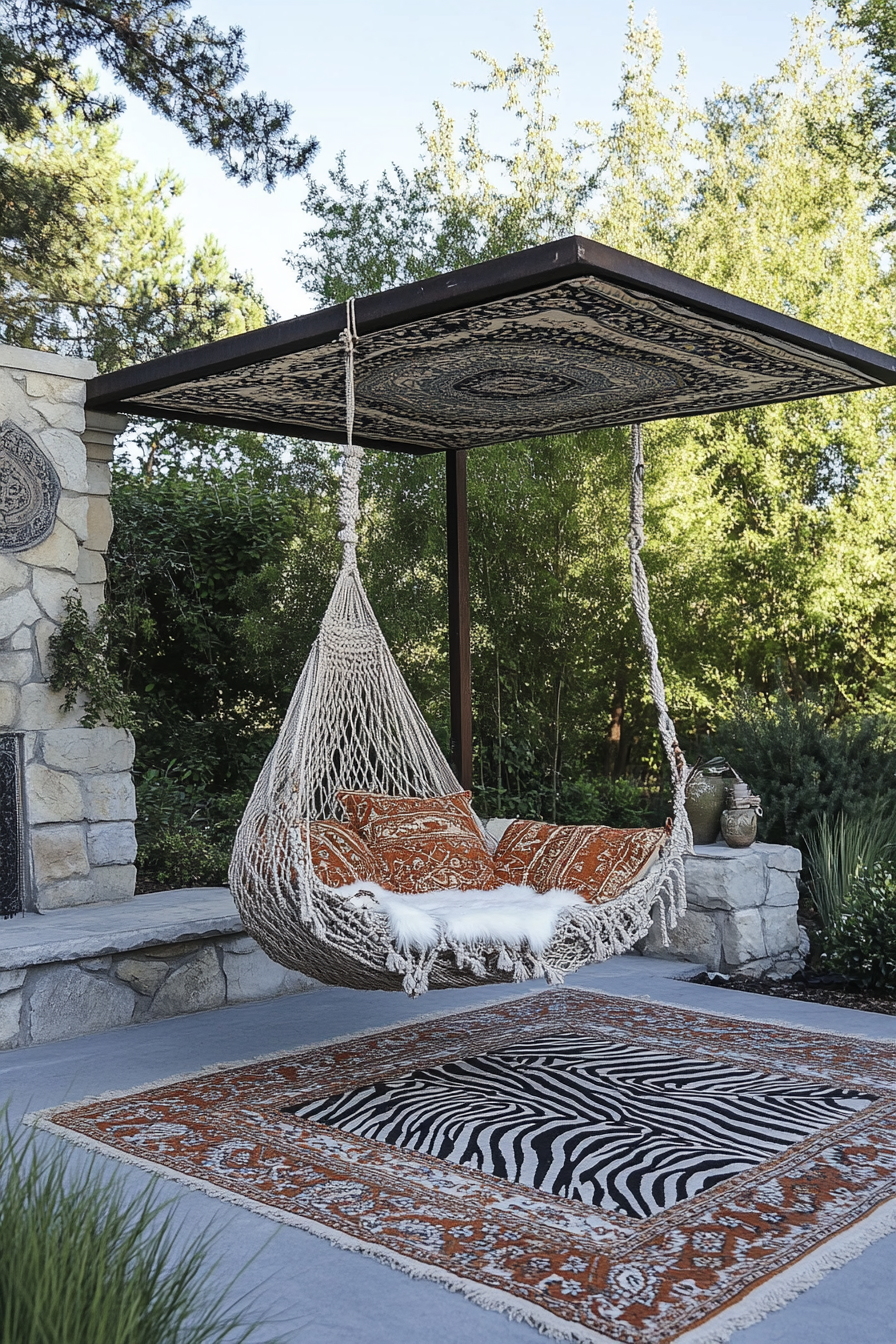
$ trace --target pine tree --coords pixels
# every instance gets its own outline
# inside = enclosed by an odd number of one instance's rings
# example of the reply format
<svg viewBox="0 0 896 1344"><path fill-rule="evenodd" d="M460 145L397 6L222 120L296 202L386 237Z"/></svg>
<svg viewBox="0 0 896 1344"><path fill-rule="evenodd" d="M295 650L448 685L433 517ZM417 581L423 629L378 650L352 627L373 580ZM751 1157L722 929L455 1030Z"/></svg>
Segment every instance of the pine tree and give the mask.
<svg viewBox="0 0 896 1344"><path fill-rule="evenodd" d="M264 324L267 314L249 279L231 274L219 243L207 237L191 257L186 254L182 223L170 209L184 188L181 180L167 170L154 180L143 175L119 151L119 131L114 123L94 123L80 110L67 114L58 103L46 101L37 126L3 145L5 163L22 179L49 183L47 199L51 201L56 184L64 184L64 210L48 219L35 248L21 239L18 246L0 249L0 341L94 357L102 369L109 369ZM85 80L84 99L93 95L94 82Z"/></svg>
<svg viewBox="0 0 896 1344"><path fill-rule="evenodd" d="M105 97L79 80L78 60L87 50L95 53L103 67L154 111L179 127L192 145L219 158L227 174L244 183L260 181L270 188L280 176L294 174L305 168L317 145L313 139L302 142L288 134L292 112L290 105L263 94L233 93L247 73L241 28L218 33L203 16L190 16L190 0L68 0L0 0L0 72L6 93L0 103L0 131L19 134L28 115L39 111L43 96L50 91L67 113L78 111L93 123L110 121L124 109L118 96Z"/></svg>
<svg viewBox="0 0 896 1344"><path fill-rule="evenodd" d="M247 73L241 28L219 33L202 16L190 16L190 0L80 0L76 3L58 3L54 0L0 0L0 263L23 275L53 256L63 260L67 251L90 247L90 230L83 211L82 164L60 163L51 156L11 152L10 147L46 141L48 149L61 118L76 123L85 136L109 126L125 107L121 97L99 95L95 81L83 77L77 61L90 51L121 85L183 131L189 143L219 159L227 175L244 184L260 182L270 190L279 178L304 171L318 146L314 139L302 141L289 134L292 110L286 102L235 90Z"/></svg>

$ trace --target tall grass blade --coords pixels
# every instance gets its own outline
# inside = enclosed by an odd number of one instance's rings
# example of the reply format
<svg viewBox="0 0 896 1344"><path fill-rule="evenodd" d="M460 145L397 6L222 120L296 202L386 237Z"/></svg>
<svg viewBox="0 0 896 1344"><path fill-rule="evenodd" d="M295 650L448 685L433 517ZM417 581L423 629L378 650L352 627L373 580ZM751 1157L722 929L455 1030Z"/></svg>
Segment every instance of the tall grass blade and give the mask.
<svg viewBox="0 0 896 1344"><path fill-rule="evenodd" d="M814 828L806 834L804 841L812 880L813 901L822 925L830 929L844 909L851 887L864 871L871 871L878 863L894 856L896 852L896 821L890 813L879 809L868 815L848 816L842 812L832 819L826 816L820 816Z"/></svg>
<svg viewBox="0 0 896 1344"><path fill-rule="evenodd" d="M0 1126L0 1344L245 1344L256 1327L241 1312L225 1307L231 1284L219 1291L208 1288L217 1266L211 1256L212 1239L208 1232L192 1240L186 1250L179 1242L170 1202L160 1200L157 1179L137 1195L129 1193L120 1174L107 1176L96 1159L74 1162L63 1148L38 1141L34 1131L14 1131L4 1113Z"/></svg>

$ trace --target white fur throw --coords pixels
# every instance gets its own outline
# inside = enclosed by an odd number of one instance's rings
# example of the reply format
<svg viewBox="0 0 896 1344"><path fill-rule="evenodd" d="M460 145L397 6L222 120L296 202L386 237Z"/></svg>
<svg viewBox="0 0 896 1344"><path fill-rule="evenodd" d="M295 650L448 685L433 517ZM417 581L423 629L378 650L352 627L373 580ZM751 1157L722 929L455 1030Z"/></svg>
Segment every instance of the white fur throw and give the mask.
<svg viewBox="0 0 896 1344"><path fill-rule="evenodd" d="M443 937L450 943L481 943L502 944L516 949L525 948L539 957L551 941L560 914L571 906L585 904L582 897L573 892L555 889L542 894L530 887L507 884L490 891L445 890L418 894L401 894L389 891L372 882L356 882L337 889L355 905L381 908L387 916L395 946L400 952L425 951L437 946Z"/></svg>

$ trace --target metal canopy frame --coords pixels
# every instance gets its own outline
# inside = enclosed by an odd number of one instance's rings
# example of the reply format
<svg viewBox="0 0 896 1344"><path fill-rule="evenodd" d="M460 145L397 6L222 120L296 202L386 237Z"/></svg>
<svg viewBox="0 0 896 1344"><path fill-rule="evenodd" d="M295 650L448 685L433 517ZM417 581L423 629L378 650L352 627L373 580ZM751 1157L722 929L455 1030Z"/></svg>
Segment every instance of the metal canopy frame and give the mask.
<svg viewBox="0 0 896 1344"><path fill-rule="evenodd" d="M362 378L365 358L387 364L395 380L377 374L380 400L365 427L365 386L359 382L355 440L366 447L413 452L431 452L558 432L563 406L578 394L562 384L576 383L580 402L570 427L627 423L896 383L896 359L584 238L575 236L355 301ZM343 304L97 377L88 386L87 407L339 442L344 434L338 388L342 368L334 345L347 322ZM517 398L516 432L506 432L499 415L483 421L477 441L467 442L457 427L488 405L487 391L451 389L455 374L446 372L443 392L402 386L410 364L417 370L437 362L448 341L455 360L473 351L490 360L495 352L489 305L497 305L522 369L550 347L555 395ZM567 326L558 345L531 305L555 303L546 293L566 284ZM688 359L700 363L700 390L650 397L647 383L672 379ZM600 289L601 311L595 321L576 310L575 296L590 284ZM382 408L394 394L404 401L393 422L391 435ZM756 375L737 379L738 351L757 364ZM708 388L713 379L734 379L730 392L714 397ZM700 340L702 328L708 344L703 354L687 355L689 338ZM502 400L508 412L514 395L499 389L490 399L492 413ZM441 413L450 402L456 415L453 435L441 422ZM607 390L601 370L610 367L613 386L608 407L601 400ZM627 375L645 383L624 400ZM628 308L622 312L607 295L619 295ZM564 360L575 377L563 379ZM312 393L321 397L312 415ZM646 338L638 324L652 325Z"/></svg>
<svg viewBox="0 0 896 1344"><path fill-rule="evenodd" d="M514 298L501 311L516 320L527 301L572 281L566 292L585 291L620 297L630 310L627 330L631 359L616 358L612 399L595 426L682 416L896 384L895 358L580 236L574 236L354 301L357 333L384 342L384 333L396 332L386 360L400 361L404 341L422 331L412 354L418 368L437 358L446 338L454 341L453 349L495 350L487 344L489 305ZM289 390L290 369L312 365L341 372L341 351L334 346L346 325L345 305L339 305L97 377L88 383L86 405L89 410L127 413L336 442L345 440L340 401L331 385L312 416L300 406L274 417L264 405L265 377L278 369L280 401ZM470 676L469 570L466 498L466 447L459 438L439 444L438 433L391 436L369 432L356 420L355 442L369 448L418 453L445 451L452 763L464 788L472 784L472 706ZM655 340L665 320L668 368L672 369L678 352L689 350L687 331L707 330L716 341L716 354L703 352L701 390L694 403L644 405L633 390L625 402L627 368L638 378L663 381L663 345ZM563 358L567 353L579 377L588 360L588 320L576 334L574 311L564 344L555 345L553 371L539 375L563 397ZM738 366L736 355L724 352L727 337L760 361L764 371L727 400L708 392L715 367L721 381ZM540 314L523 311L525 340L518 351L521 369L551 342L552 331L537 327ZM529 395L533 428L483 439L480 426L479 444L562 432L544 421L547 396ZM236 396L230 389L231 410L215 410L216 394L233 374L244 374L244 386ZM610 335L603 353L591 356L596 366L612 366L613 317L606 326L592 328ZM639 311L653 321L653 346L639 339ZM425 422L426 412L405 401L408 425ZM520 377L506 359L494 378ZM462 319L471 312L479 315L480 328L465 330ZM496 401L514 399L503 382L492 395ZM472 388L473 403L480 371L453 390ZM787 375L775 384L776 357ZM588 428L587 402L583 418L573 428Z"/></svg>

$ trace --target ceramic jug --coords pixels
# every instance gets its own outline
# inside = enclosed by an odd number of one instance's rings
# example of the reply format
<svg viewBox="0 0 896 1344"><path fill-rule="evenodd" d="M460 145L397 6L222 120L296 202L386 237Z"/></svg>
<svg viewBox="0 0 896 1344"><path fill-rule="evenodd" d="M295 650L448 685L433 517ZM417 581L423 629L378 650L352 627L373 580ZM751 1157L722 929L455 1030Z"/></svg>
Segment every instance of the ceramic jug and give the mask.
<svg viewBox="0 0 896 1344"><path fill-rule="evenodd" d="M721 816L725 805L726 784L730 782L721 773L707 772L698 767L692 774L686 786L686 810L692 828L694 844L713 844L719 833Z"/></svg>
<svg viewBox="0 0 896 1344"><path fill-rule="evenodd" d="M762 814L761 801L759 797L752 794L748 785L738 778L734 781L726 781L726 806L721 817L721 832L726 844L733 848L746 848L753 844L757 838L758 819Z"/></svg>
<svg viewBox="0 0 896 1344"><path fill-rule="evenodd" d="M756 810L752 808L726 808L722 813L721 820L721 834L727 845L733 848L746 848L753 844L757 837L758 819Z"/></svg>

